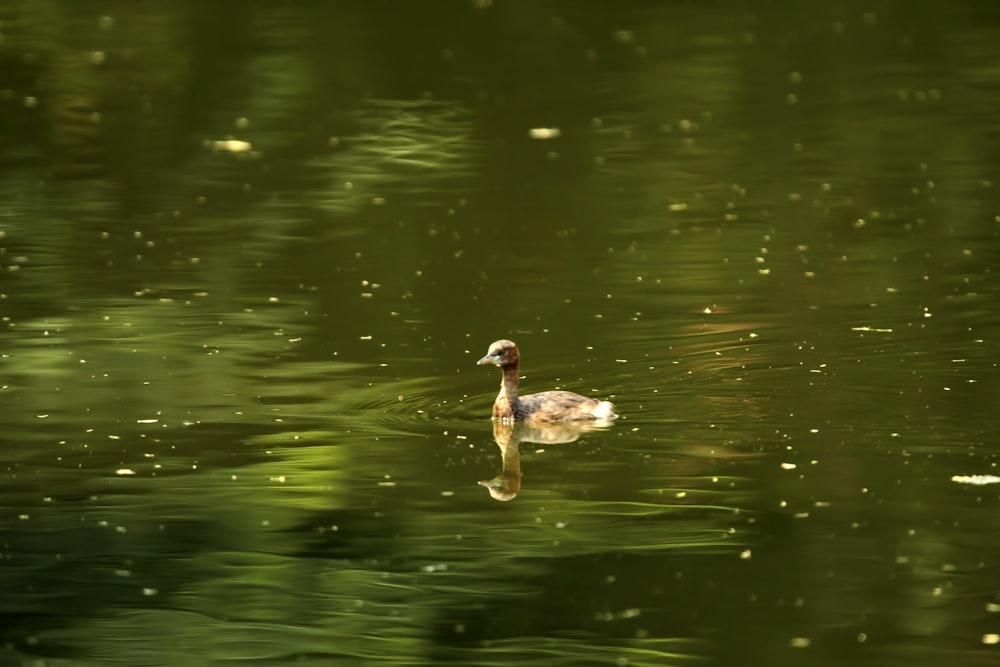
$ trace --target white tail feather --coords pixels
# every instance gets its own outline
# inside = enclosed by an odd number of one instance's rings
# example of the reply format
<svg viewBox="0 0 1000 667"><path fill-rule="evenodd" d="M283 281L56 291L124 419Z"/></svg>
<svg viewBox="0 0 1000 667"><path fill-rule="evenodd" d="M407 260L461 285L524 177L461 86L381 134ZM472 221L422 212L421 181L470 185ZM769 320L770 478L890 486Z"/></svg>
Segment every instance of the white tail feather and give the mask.
<svg viewBox="0 0 1000 667"><path fill-rule="evenodd" d="M597 419L601 419L608 420L615 419L619 416L614 411L614 405L608 401L601 401L594 409L592 414Z"/></svg>

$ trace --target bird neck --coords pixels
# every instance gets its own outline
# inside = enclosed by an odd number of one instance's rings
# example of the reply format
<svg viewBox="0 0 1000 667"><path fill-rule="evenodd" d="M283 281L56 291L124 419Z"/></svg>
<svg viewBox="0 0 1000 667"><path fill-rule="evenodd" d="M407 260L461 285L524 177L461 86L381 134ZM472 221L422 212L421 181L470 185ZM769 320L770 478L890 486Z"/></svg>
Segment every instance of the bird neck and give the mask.
<svg viewBox="0 0 1000 667"><path fill-rule="evenodd" d="M508 402L513 406L517 402L518 396L519 370L517 365L504 367L501 385L501 394L505 396Z"/></svg>

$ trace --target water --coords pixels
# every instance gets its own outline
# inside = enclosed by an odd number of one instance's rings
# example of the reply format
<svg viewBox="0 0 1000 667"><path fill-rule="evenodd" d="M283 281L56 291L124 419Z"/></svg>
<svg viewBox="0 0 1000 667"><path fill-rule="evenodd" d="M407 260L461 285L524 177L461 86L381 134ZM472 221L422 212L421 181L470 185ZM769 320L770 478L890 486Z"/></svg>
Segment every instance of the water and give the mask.
<svg viewBox="0 0 1000 667"><path fill-rule="evenodd" d="M617 3L614 7L445 2L317 5L260 4L13 6L0 12L0 115L0 345L2 664L20 665L393 664L667 665L707 659L711 664L993 664L1000 630L996 524L1000 486L970 484L964 476L996 474L998 206L995 111L996 12L989 3L773 5ZM525 392L562 388L614 401L623 417L608 429L503 430L488 420L500 374L474 364L500 336L519 342Z"/></svg>

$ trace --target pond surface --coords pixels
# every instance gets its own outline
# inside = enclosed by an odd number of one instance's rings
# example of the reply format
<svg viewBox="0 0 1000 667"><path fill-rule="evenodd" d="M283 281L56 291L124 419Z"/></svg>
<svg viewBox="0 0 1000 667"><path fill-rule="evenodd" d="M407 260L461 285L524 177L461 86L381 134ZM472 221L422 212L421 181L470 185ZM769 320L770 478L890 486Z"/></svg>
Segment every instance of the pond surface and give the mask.
<svg viewBox="0 0 1000 667"><path fill-rule="evenodd" d="M441 2L409 3L43 3L21 0L0 10L0 559L0 663L14 665L576 665L995 665L1000 651L1000 417L1000 125L997 121L1000 15L992 2L673 3ZM614 402L622 417L607 428L508 428L489 420L500 372L475 363L499 337L519 343L523 391L563 388Z"/></svg>

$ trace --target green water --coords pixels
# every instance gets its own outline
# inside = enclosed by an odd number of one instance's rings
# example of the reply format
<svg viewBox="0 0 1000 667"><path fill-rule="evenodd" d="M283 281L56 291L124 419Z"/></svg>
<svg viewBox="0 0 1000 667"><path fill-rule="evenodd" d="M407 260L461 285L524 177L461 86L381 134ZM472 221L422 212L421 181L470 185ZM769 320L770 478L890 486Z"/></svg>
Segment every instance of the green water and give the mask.
<svg viewBox="0 0 1000 667"><path fill-rule="evenodd" d="M23 0L0 10L0 608L0 665L364 665L881 665L994 664L1000 627L1000 486L961 476L997 475L1000 201L996 111L1000 18L992 3L511 3L45 3ZM524 392L561 388L614 401L622 416L610 429L495 430L489 416L500 373L475 364L493 340L507 336L520 344Z"/></svg>

